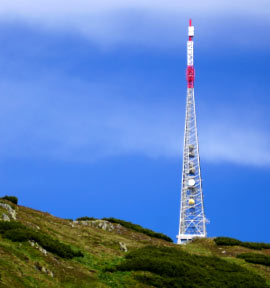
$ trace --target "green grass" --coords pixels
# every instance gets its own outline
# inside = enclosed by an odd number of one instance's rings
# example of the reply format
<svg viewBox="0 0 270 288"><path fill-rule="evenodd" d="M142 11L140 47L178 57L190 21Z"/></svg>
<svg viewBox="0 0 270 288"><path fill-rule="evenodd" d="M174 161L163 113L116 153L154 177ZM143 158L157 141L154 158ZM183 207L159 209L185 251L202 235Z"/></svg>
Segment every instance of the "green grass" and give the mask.
<svg viewBox="0 0 270 288"><path fill-rule="evenodd" d="M189 253L198 255L203 256L213 256L211 249L215 246L211 240L209 242L209 239L197 238L199 239L195 239L191 242L181 246L181 249L186 252Z"/></svg>
<svg viewBox="0 0 270 288"><path fill-rule="evenodd" d="M145 284L151 285L155 287L168 288L194 287L207 288L211 287L224 288L236 287L241 288L264 288L269 287L266 283L265 279L238 265L223 260L217 257L198 256L190 254L176 248L147 246L129 253L126 257L125 261L115 267L107 270L114 271L145 271L149 273L137 276L136 279Z"/></svg>
<svg viewBox="0 0 270 288"><path fill-rule="evenodd" d="M93 217L83 216L84 217L80 217L75 220L79 221L90 221L97 220L97 219Z"/></svg>
<svg viewBox="0 0 270 288"><path fill-rule="evenodd" d="M250 253L243 253L238 255L237 254L237 258L243 259L247 262L251 263L264 265L266 266L270 266L270 256L262 255L264 254Z"/></svg>
<svg viewBox="0 0 270 288"><path fill-rule="evenodd" d="M64 219L58 218L46 213L24 207L2 200L16 209L18 221L6 222L10 224L0 224L0 272L1 276L0 287L5 288L15 287L20 288L29 288L33 287L46 288L128 288L179 287L179 283L184 284L180 287L190 287L203 288L206 281L210 288L215 287L222 288L223 282L234 283L237 279L245 284L248 280L247 288L253 284L257 287L265 287L263 281L270 283L270 273L269 266L257 265L235 257L241 253L254 251L239 246L221 247L216 245L213 239L198 239L180 247L170 242L165 241L161 238L151 237L151 233L147 237L143 237L141 229L149 230L122 220L116 221L130 229L116 229L110 232ZM54 253L43 254L37 246L31 246L27 239L34 235L41 235L39 246L45 245L41 239L48 243L46 235L57 242L69 246L73 251L82 250L85 257L63 258ZM149 244L158 246L151 256L147 250L141 250ZM120 250L119 242L123 242L127 245L130 255ZM48 274L44 272L40 267L44 267L55 274L53 278ZM181 271L185 274L172 276L172 271ZM136 260L138 264L136 268L129 265ZM258 253L267 255L268 250L262 250ZM225 254L221 254L221 250L226 250ZM144 266L138 270L142 262ZM173 247L170 253L171 249L165 247ZM229 266L231 272L227 271ZM248 269L248 276L245 274ZM162 269L158 270L159 265Z"/></svg>
<svg viewBox="0 0 270 288"><path fill-rule="evenodd" d="M0 199L9 200L7 201L11 202L16 205L18 204L18 198L14 196L6 196L8 195L5 196L1 198Z"/></svg>
<svg viewBox="0 0 270 288"><path fill-rule="evenodd" d="M122 226L135 231L141 233L145 234L151 237L160 239L164 240L168 242L173 242L173 240L171 238L164 234L155 232L149 229L143 227L137 224L133 224L133 223L118 219L114 218L104 218L102 219L112 223L116 223L122 225Z"/></svg>
<svg viewBox="0 0 270 288"><path fill-rule="evenodd" d="M71 259L75 257L83 257L82 251L76 250L78 251L72 250L70 246L63 243L55 239L50 236L38 231L36 231L24 225L19 222L12 221L10 222L0 222L0 232L4 238L8 239L14 242L24 242L30 240L37 242L39 245L48 251L53 253L63 258Z"/></svg>
<svg viewBox="0 0 270 288"><path fill-rule="evenodd" d="M266 249L270 249L270 244L268 243L247 242L243 242L239 240L233 238L227 237L218 237L214 239L215 243L220 246L241 246L247 248L258 250Z"/></svg>

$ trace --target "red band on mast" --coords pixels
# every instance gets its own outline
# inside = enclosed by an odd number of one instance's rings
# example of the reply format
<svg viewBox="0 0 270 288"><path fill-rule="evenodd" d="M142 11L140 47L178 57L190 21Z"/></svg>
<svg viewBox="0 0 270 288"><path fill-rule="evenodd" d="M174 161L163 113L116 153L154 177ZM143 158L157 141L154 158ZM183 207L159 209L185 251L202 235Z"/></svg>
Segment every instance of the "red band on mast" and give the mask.
<svg viewBox="0 0 270 288"><path fill-rule="evenodd" d="M186 71L186 75L187 83L188 88L194 88L195 72L194 67L192 66L188 66Z"/></svg>

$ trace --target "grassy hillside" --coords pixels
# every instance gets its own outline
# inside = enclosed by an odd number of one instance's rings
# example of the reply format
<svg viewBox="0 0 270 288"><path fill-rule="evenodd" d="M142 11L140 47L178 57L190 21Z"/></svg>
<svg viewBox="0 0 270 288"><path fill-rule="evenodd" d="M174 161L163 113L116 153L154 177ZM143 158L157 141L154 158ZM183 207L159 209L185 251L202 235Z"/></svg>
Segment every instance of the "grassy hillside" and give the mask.
<svg viewBox="0 0 270 288"><path fill-rule="evenodd" d="M0 287L16 288L25 287L123 287L242 287L270 287L270 269L269 265L270 249L254 250L250 248L236 245L224 246L224 243L217 243L212 239L199 239L181 247L172 243L167 239L159 234L128 222L115 219L110 221L82 218L82 221L75 221L58 218L46 213L17 205L6 199L0 199L0 219L11 220L4 223L0 220ZM255 257L249 253L256 253Z"/></svg>

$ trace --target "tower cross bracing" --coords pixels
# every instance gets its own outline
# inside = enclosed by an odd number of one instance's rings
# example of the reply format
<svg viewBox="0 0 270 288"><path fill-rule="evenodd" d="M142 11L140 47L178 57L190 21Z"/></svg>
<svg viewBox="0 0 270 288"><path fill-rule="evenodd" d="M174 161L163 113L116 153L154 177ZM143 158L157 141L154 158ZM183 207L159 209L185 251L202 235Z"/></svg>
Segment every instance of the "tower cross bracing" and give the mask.
<svg viewBox="0 0 270 288"><path fill-rule="evenodd" d="M194 86L195 74L193 56L193 46L194 28L190 20L188 31L189 39L187 43L187 71L186 69L187 85L186 112L185 121L184 144L183 156L182 179L181 195L180 214L179 232L177 236L177 244L182 244L191 240L195 237L206 237L206 220L204 212L204 208L202 187L198 139L196 115L194 91Z"/></svg>

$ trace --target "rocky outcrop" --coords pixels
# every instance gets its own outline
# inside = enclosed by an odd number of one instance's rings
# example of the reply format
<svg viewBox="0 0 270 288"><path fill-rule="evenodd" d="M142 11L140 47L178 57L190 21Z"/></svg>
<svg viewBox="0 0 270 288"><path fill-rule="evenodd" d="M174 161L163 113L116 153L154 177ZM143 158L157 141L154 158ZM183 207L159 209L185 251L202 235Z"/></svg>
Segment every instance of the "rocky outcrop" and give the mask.
<svg viewBox="0 0 270 288"><path fill-rule="evenodd" d="M35 268L43 273L48 275L49 276L53 278L54 277L54 273L45 267L40 264L41 263L36 263L35 266Z"/></svg>
<svg viewBox="0 0 270 288"><path fill-rule="evenodd" d="M2 214L2 220L5 221L9 222L10 220L9 216L7 214L3 213Z"/></svg>
<svg viewBox="0 0 270 288"><path fill-rule="evenodd" d="M123 227L119 224L113 224L108 221L104 220L89 220L85 221L73 221L74 224L80 224L86 226L88 226L101 229L105 231L111 232L116 231L122 228Z"/></svg>
<svg viewBox="0 0 270 288"><path fill-rule="evenodd" d="M10 216L6 215L7 216L13 220L16 220L16 212L9 204L3 203L0 202L0 207L4 208L8 213L9 215ZM3 212L2 217L2 219L4 216L3 217L4 213ZM10 221L8 220L4 220L3 218L4 222L5 221Z"/></svg>
<svg viewBox="0 0 270 288"><path fill-rule="evenodd" d="M122 242L119 242L120 248L120 250L124 252L128 252L128 250L126 244Z"/></svg>
<svg viewBox="0 0 270 288"><path fill-rule="evenodd" d="M33 247L37 249L43 254L46 256L47 256L47 251L39 245L38 244L37 242L29 240L29 244Z"/></svg>

